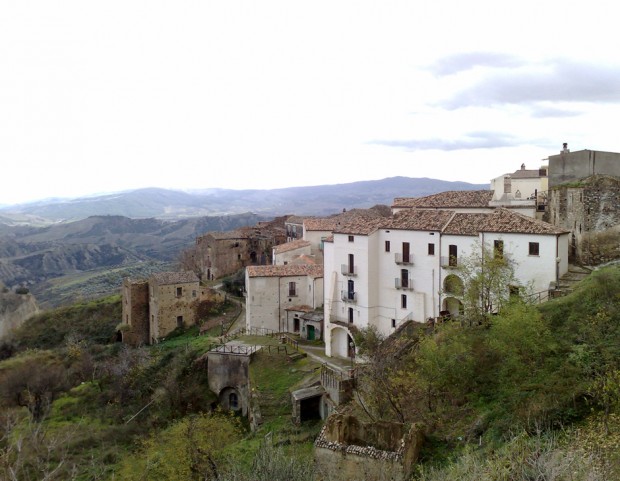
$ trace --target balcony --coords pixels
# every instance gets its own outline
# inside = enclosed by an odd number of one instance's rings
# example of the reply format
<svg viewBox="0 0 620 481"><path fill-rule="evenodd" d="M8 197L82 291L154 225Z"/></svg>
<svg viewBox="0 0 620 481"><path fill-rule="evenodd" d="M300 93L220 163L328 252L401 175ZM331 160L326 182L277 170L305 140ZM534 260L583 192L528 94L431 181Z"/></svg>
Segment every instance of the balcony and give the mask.
<svg viewBox="0 0 620 481"><path fill-rule="evenodd" d="M398 264L409 265L413 265L413 255L411 254L405 255L401 253L395 253L395 263Z"/></svg>
<svg viewBox="0 0 620 481"><path fill-rule="evenodd" d="M354 303L358 302L357 301L357 292L342 290L341 293L341 298L343 302Z"/></svg>
<svg viewBox="0 0 620 481"><path fill-rule="evenodd" d="M458 257L454 256L442 256L441 259L441 267L448 268L455 268L459 267L458 261Z"/></svg>
<svg viewBox="0 0 620 481"><path fill-rule="evenodd" d="M342 275L347 276L357 276L357 266L351 266L347 264L342 264L341 267L341 271Z"/></svg>
<svg viewBox="0 0 620 481"><path fill-rule="evenodd" d="M413 283L411 278L395 278L395 288L398 289L409 290L413 290Z"/></svg>

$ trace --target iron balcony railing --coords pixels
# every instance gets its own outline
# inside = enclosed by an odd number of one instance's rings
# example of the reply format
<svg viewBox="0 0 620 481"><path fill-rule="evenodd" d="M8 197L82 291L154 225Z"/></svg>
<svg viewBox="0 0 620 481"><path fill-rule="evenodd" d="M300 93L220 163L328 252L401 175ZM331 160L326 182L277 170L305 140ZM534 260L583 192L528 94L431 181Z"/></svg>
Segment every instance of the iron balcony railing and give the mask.
<svg viewBox="0 0 620 481"><path fill-rule="evenodd" d="M395 278L395 288L398 289L409 290L413 290L413 283L411 278Z"/></svg>
<svg viewBox="0 0 620 481"><path fill-rule="evenodd" d="M444 267L458 267L459 265L458 257L454 256L442 256L441 259L441 266Z"/></svg>
<svg viewBox="0 0 620 481"><path fill-rule="evenodd" d="M341 267L341 271L342 275L349 276L357 276L357 266L353 265L354 266L350 266L349 264L342 264Z"/></svg>
<svg viewBox="0 0 620 481"><path fill-rule="evenodd" d="M413 265L413 255L411 254L395 253L395 262L396 264L400 264Z"/></svg>
<svg viewBox="0 0 620 481"><path fill-rule="evenodd" d="M352 303L356 303L357 301L357 292L352 291L342 290L341 293L341 297L342 301Z"/></svg>

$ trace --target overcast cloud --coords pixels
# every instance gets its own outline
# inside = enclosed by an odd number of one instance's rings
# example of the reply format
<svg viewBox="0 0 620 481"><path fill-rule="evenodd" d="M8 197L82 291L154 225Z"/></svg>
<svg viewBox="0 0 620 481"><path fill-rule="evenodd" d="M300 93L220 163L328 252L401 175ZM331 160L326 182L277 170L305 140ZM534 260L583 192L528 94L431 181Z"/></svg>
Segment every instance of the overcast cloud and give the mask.
<svg viewBox="0 0 620 481"><path fill-rule="evenodd" d="M224 2L161 2L149 0L61 0L0 1L0 204L57 196L66 197L147 187L262 189L379 179L392 176L425 177L481 183L525 164L535 167L568 142L570 148L620 151L617 123L620 105L620 62L617 52L617 4L608 0L573 2L526 0L510 3L493 0L437 0L433 2L351 0L300 2L285 0L231 0Z"/></svg>

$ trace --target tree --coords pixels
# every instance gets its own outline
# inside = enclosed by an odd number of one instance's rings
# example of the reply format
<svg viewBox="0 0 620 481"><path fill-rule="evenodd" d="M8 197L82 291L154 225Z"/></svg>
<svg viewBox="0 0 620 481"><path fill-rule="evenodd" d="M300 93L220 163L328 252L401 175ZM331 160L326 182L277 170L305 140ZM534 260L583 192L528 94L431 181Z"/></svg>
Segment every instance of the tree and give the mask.
<svg viewBox="0 0 620 481"><path fill-rule="evenodd" d="M476 322L480 323L486 320L488 316L499 311L502 306L508 303L511 296L522 287L515 275L515 264L508 254L497 248L490 249L486 244L476 243L472 253L460 262L459 269L464 284L463 295L463 300L465 315L471 323Z"/></svg>
<svg viewBox="0 0 620 481"><path fill-rule="evenodd" d="M65 367L61 364L52 361L44 362L36 358L32 358L25 361L20 365L8 371L1 384L0 391L6 405L27 407L34 421L40 421L47 412L53 400L61 393L70 388Z"/></svg>

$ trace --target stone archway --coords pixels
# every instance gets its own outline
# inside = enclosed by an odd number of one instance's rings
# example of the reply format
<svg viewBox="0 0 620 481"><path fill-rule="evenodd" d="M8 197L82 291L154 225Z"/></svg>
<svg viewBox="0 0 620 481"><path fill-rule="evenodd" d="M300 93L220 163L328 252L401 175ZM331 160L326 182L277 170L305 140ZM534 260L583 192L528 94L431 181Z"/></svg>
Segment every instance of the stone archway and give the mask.
<svg viewBox="0 0 620 481"><path fill-rule="evenodd" d="M223 409L235 412L242 411L242 399L239 392L235 388L231 387L226 387L220 392L219 397L219 402Z"/></svg>
<svg viewBox="0 0 620 481"><path fill-rule="evenodd" d="M454 274L449 274L451 275L446 276L443 282L443 291L447 294L454 296L462 296L464 292L464 284L462 280L458 276Z"/></svg>
<svg viewBox="0 0 620 481"><path fill-rule="evenodd" d="M347 329L340 327L333 327L331 333L331 355L335 357L346 358L351 358L355 351L355 346L352 337Z"/></svg>
<svg viewBox="0 0 620 481"><path fill-rule="evenodd" d="M458 299L454 297L448 297L443 300L442 305L442 311L448 311L452 317L455 317L464 314L464 307L462 302Z"/></svg>

